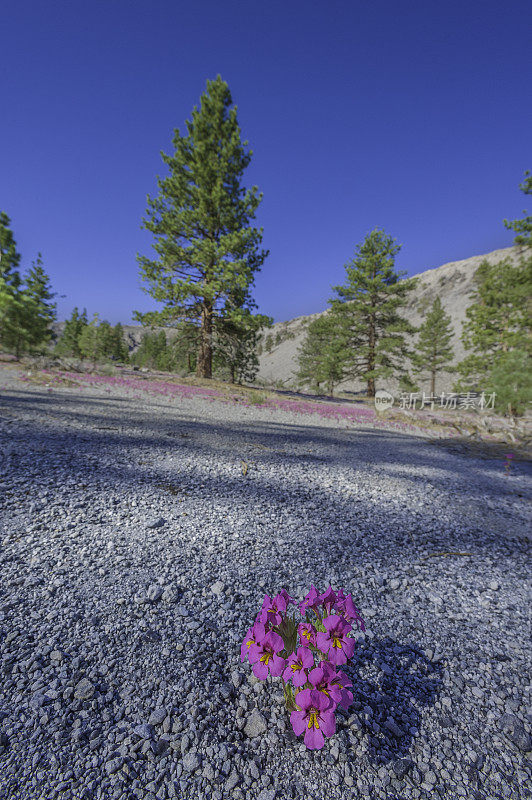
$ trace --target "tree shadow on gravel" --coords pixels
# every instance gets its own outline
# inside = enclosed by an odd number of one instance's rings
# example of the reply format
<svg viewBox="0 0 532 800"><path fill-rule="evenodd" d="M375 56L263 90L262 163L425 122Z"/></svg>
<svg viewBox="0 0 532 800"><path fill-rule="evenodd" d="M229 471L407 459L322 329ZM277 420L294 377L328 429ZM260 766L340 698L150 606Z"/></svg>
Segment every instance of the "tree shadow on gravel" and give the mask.
<svg viewBox="0 0 532 800"><path fill-rule="evenodd" d="M368 760L376 766L408 756L414 740L411 728L420 729L424 711L434 705L443 685L443 664L430 661L419 647L384 638L363 642L357 646L351 664L346 670L353 683L353 703L349 711L352 722L348 736L351 743L356 748L359 743L358 738L352 732L353 727L362 733L368 745Z"/></svg>

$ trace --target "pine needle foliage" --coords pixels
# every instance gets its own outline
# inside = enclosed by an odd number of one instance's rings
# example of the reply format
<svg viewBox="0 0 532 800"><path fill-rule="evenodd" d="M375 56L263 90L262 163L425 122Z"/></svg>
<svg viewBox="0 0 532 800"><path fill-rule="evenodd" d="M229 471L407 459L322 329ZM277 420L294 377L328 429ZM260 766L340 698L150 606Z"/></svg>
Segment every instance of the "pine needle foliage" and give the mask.
<svg viewBox="0 0 532 800"><path fill-rule="evenodd" d="M430 392L434 397L436 389L436 377L443 370L448 372L452 371L451 363L454 357L452 342L453 336L451 318L444 310L440 298L436 297L430 310L426 315L419 329L416 349L412 356L413 371L415 375L430 376Z"/></svg>
<svg viewBox="0 0 532 800"><path fill-rule="evenodd" d="M325 386L327 393L332 396L334 392L334 388L344 380L345 376L347 333L343 327L344 318L330 311L309 322L305 338L298 352L298 365L297 380L300 386L307 386L318 395L322 390L321 386Z"/></svg>
<svg viewBox="0 0 532 800"><path fill-rule="evenodd" d="M333 313L341 320L341 329L347 333L345 368L346 375L366 381L368 397L374 397L377 380L393 376L399 376L405 373L405 358L411 354L405 337L414 334L416 329L402 317L400 312L415 284L415 279L402 279L404 273L395 271L395 258L401 247L381 229L375 229L367 235L363 243L355 247L355 257L345 265L347 278L346 283L332 288L338 296L330 301Z"/></svg>
<svg viewBox="0 0 532 800"><path fill-rule="evenodd" d="M227 317L229 306L232 320L238 325L255 305L249 293L256 275L268 253L260 249L262 230L251 225L262 197L255 186L247 190L241 183L252 154L242 140L235 107L227 84L219 76L213 81L208 81L199 106L194 108L191 120L186 121L187 135L181 135L177 128L173 137L174 154L161 154L170 174L158 180L159 190L158 197L148 197L148 212L143 226L154 234L156 259L138 256L142 279L148 286L147 291L154 299L166 304L161 311L135 314L138 320L147 325L173 325L180 321L187 320L199 325L200 331L197 353L197 375L205 379L212 376L215 321L221 317ZM237 307L233 302L236 294L241 300Z"/></svg>

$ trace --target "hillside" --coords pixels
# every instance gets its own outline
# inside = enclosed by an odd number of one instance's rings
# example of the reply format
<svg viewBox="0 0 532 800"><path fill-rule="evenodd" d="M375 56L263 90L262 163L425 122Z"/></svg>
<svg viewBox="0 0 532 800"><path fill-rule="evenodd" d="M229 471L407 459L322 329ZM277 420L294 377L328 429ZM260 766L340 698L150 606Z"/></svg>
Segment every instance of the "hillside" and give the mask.
<svg viewBox="0 0 532 800"><path fill-rule="evenodd" d="M455 353L455 364L463 358L464 349L460 340L461 331L467 308L471 304L470 295L474 288L474 275L483 259L495 264L506 258L517 261L519 249L515 247L509 247L459 261L447 263L439 267L431 269L417 275L418 282L403 313L404 317L414 325L419 325L425 311L439 295L446 312L450 315L454 331L453 345ZM318 314L296 318L286 322L276 323L268 333L272 334L274 345L269 353L263 351L260 357L259 381L263 383L295 387L294 375L297 370L297 352L304 338L307 324L325 312ZM437 385L437 391L451 391L455 376L442 374ZM350 382L342 385L341 390L358 391L365 387L361 382ZM387 380L380 388L397 389L397 381Z"/></svg>

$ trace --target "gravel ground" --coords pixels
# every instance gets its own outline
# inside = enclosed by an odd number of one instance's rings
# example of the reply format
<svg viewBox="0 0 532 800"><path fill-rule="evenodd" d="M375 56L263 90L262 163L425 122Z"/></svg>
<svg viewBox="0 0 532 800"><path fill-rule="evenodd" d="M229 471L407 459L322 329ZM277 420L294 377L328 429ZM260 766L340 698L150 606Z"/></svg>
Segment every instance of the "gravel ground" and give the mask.
<svg viewBox="0 0 532 800"><path fill-rule="evenodd" d="M357 798L531 798L530 609L529 587L530 469L519 463L507 478L500 462L455 455L418 436L203 400L138 399L124 391L56 389L21 384L13 370L0 367L0 797L4 800L52 800L56 798L322 800ZM313 582L321 591L330 584L352 592L369 628L359 641L351 670L356 696L348 713L337 715L337 732L320 752L310 752L293 736L285 714L278 679L258 683L240 659L240 643L264 596L284 587L301 598Z"/></svg>

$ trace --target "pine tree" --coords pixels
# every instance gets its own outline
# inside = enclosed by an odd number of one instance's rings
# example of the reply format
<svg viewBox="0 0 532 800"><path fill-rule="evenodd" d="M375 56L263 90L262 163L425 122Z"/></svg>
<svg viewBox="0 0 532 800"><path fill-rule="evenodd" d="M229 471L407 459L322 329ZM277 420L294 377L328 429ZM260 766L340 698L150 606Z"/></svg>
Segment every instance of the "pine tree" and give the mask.
<svg viewBox="0 0 532 800"><path fill-rule="evenodd" d="M17 360L27 348L28 336L28 306L19 272L14 272L9 278L9 284L4 278L0 278L0 343L15 354Z"/></svg>
<svg viewBox="0 0 532 800"><path fill-rule="evenodd" d="M124 363L129 360L129 351L126 342L123 329L121 323L118 323L112 328L111 337L110 357L119 362Z"/></svg>
<svg viewBox="0 0 532 800"><path fill-rule="evenodd" d="M259 366L257 352L261 329L271 326L273 320L267 316L250 314L237 320L230 314L226 318L222 317L217 320L215 331L215 364L219 370L228 372L231 383L251 382L255 379Z"/></svg>
<svg viewBox="0 0 532 800"><path fill-rule="evenodd" d="M98 314L94 314L93 318L81 331L78 342L79 347L82 357L92 360L95 367L100 353L100 340L98 332L99 323Z"/></svg>
<svg viewBox="0 0 532 800"><path fill-rule="evenodd" d="M532 366L530 352L522 348L518 348L513 350L499 353L492 368L486 377L486 383L485 388L488 393L495 393L495 407L502 413L506 412L511 416L522 415L529 408L532 401Z"/></svg>
<svg viewBox="0 0 532 800"><path fill-rule="evenodd" d="M347 334L344 315L338 315L333 312L328 312L310 322L307 328L306 336L298 352L298 366L297 379L300 386L309 386L312 391L320 393L321 384L325 385L329 395L333 395L335 386L342 382L347 374L345 370Z"/></svg>
<svg viewBox="0 0 532 800"><path fill-rule="evenodd" d="M468 307L462 331L462 340L466 349L471 352L456 366L463 379L457 385L458 389L471 388L472 384L484 390L483 383L496 364L499 354L518 349L527 350L530 345L530 325L529 302L532 286L532 259L528 258L513 265L508 259L492 265L486 260L481 263L475 275L476 288L472 295L473 303Z"/></svg>
<svg viewBox="0 0 532 800"><path fill-rule="evenodd" d="M66 321L61 335L55 347L55 352L59 355L66 355L81 358L82 354L79 344L79 339L82 332L88 324L87 312L85 308L80 315L77 307L75 307L70 318Z"/></svg>
<svg viewBox="0 0 532 800"><path fill-rule="evenodd" d="M426 315L424 320L418 331L418 340L416 350L412 357L414 374L429 374L431 383L431 396L435 395L436 375L443 370L448 372L452 371L451 363L454 356L453 349L451 344L453 335L450 315L446 314L439 297L436 297L430 310Z"/></svg>
<svg viewBox="0 0 532 800"><path fill-rule="evenodd" d="M32 265L25 279L24 301L26 306L26 319L27 337L26 342L29 348L36 347L46 343L52 338L53 333L51 326L56 320L56 305L53 300L57 293L52 292L49 278L43 267L42 256L40 252Z"/></svg>
<svg viewBox="0 0 532 800"><path fill-rule="evenodd" d="M345 370L350 376L366 380L368 397L375 396L376 380L405 373L404 359L410 352L404 337L415 332L415 328L400 316L401 307L405 305L408 293L415 286L415 279L400 280L403 274L394 270L395 258L401 247L383 231L376 229L367 235L363 243L355 248L355 257L346 264L347 280L344 285L332 288L339 296L330 301L334 313L343 319L342 326L348 333Z"/></svg>
<svg viewBox="0 0 532 800"><path fill-rule="evenodd" d="M532 216L528 215L522 219L510 221L504 220L505 228L514 230L517 234L514 239L515 244L524 247L532 247ZM527 170L524 176L524 182L518 187L527 195L532 195L532 174Z"/></svg>
<svg viewBox="0 0 532 800"><path fill-rule="evenodd" d="M97 327L97 358L105 360L109 359L113 355L114 341L112 327L107 320L103 320Z"/></svg>
<svg viewBox="0 0 532 800"><path fill-rule="evenodd" d="M10 285L14 277L17 273L21 256L17 251L13 233L10 228L11 220L5 212L0 212L0 277L5 281L7 285Z"/></svg>
<svg viewBox="0 0 532 800"><path fill-rule="evenodd" d="M456 388L471 388L471 382L480 389L496 392L498 408L511 414L520 413L532 402L532 393L530 381L532 341L531 337L532 299L532 217L528 216L521 220L503 221L506 227L515 231L515 244L522 247L518 263L514 264L508 259L493 265L486 261L482 262L475 275L476 288L472 295L473 302L466 312L467 319L463 326L462 337L465 346L470 352L457 368L462 377ZM532 175L527 171L521 188L525 194L532 194Z"/></svg>
<svg viewBox="0 0 532 800"><path fill-rule="evenodd" d="M16 243L12 232L10 228L11 220L5 212L0 212L0 343L10 349L14 348L19 350L23 329L21 321L23 312L23 303L21 293L22 281L18 269L21 257L16 248Z"/></svg>
<svg viewBox="0 0 532 800"><path fill-rule="evenodd" d="M157 259L138 256L142 278L148 285L148 292L153 298L166 304L162 311L134 315L145 324L173 324L184 319L199 323L201 332L197 355L197 375L209 379L212 375L213 335L216 318L221 317L237 292L241 295L241 307L233 311L234 322L238 323L254 305L249 293L256 274L268 253L259 249L263 231L250 226L261 199L256 186L247 191L241 184L242 176L251 159L251 152L246 150L247 142L242 142L236 112L227 84L219 76L213 81L208 81L206 90L187 124L188 135L183 137L176 128L173 141L174 155L161 154L171 173L158 181L160 192L157 198L148 198L148 215L143 225L154 234Z"/></svg>

